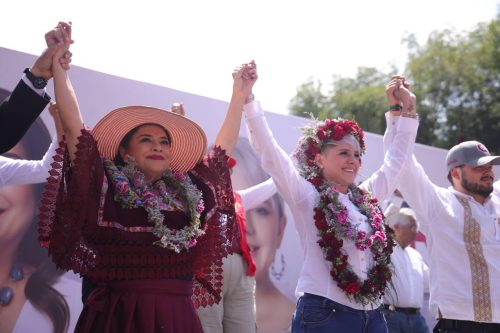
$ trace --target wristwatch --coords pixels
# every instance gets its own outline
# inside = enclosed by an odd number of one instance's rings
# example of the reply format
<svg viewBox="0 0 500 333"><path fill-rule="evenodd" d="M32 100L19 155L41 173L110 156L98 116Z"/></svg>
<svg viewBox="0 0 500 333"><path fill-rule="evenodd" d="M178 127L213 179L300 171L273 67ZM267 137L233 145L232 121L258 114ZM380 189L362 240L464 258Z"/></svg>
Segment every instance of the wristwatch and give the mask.
<svg viewBox="0 0 500 333"><path fill-rule="evenodd" d="M33 74L30 69L31 68L26 68L24 71L25 74L28 79L33 85L36 89L44 89L47 84L47 80L42 77L38 77L34 75Z"/></svg>

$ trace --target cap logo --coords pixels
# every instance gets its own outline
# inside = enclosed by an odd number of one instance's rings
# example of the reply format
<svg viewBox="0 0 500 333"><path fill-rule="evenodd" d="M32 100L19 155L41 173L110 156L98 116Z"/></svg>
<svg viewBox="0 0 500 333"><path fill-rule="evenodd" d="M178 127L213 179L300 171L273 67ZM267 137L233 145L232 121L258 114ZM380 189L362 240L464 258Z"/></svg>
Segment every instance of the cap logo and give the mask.
<svg viewBox="0 0 500 333"><path fill-rule="evenodd" d="M487 153L488 153L488 151L486 147L482 144L478 143L480 144L477 144L477 149L482 152Z"/></svg>

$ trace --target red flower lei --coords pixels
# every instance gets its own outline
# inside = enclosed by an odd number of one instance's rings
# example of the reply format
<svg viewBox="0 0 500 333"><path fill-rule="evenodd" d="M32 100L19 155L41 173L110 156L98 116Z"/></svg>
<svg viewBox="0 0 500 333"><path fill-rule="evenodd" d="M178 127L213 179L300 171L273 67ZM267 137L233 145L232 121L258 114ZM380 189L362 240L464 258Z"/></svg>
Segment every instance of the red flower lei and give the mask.
<svg viewBox="0 0 500 333"><path fill-rule="evenodd" d="M313 184L320 194L319 202L314 211L314 221L317 228L319 238L318 243L322 250L326 259L331 265L330 275L337 282L337 286L350 298L359 303L365 305L375 302L383 296L386 287L392 276L390 268L390 257L394 243L391 231L385 229L384 217L376 199L371 197L369 193L354 185L349 186L351 201L367 219L373 231L369 237L363 232L358 230L348 220L348 210L338 199L338 191L324 180L319 169L314 162L315 154L320 153L322 143L332 139L337 141L342 139L344 135L351 134L359 141L362 154L365 148L363 132L356 122L345 120L327 120L323 122L316 122L316 125L303 128L304 135L299 142L299 147L295 153L301 175ZM353 241L358 249L363 251L369 248L373 255L374 263L367 273L367 278L364 282L357 276L348 262L348 257L342 249L344 239Z"/></svg>

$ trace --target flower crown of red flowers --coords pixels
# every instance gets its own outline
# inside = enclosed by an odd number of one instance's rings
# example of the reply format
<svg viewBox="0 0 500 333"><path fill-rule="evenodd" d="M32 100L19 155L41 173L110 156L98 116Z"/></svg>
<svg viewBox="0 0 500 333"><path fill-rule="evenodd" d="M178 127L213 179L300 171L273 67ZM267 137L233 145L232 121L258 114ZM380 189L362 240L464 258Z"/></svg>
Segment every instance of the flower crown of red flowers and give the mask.
<svg viewBox="0 0 500 333"><path fill-rule="evenodd" d="M295 158L297 159L299 172L302 176L310 181L321 176L319 167L315 164L315 158L316 154L321 153L321 149L325 143L331 140L340 141L344 136L352 134L358 142L360 147L360 155L364 154L365 150L364 133L361 127L355 121L343 119L327 119L323 121L316 121L309 125L304 126L302 129L303 134L299 141L298 147L294 153Z"/></svg>

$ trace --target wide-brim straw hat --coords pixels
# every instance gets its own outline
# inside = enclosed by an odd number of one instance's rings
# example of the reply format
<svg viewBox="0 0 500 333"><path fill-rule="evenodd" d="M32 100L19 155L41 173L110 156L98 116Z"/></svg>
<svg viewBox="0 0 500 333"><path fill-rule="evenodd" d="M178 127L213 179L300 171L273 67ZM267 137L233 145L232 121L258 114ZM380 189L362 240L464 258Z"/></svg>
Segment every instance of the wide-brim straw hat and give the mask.
<svg viewBox="0 0 500 333"><path fill-rule="evenodd" d="M97 143L100 154L104 157L113 160L119 151L119 145L127 133L138 126L145 124L157 124L165 128L168 132L171 138L171 145L172 161L170 167L172 171L186 172L192 169L202 158L207 146L207 141L206 136L202 128L194 122L184 116L165 110L157 108L144 106L128 106L113 110L103 117L95 126L92 130L92 134Z"/></svg>

